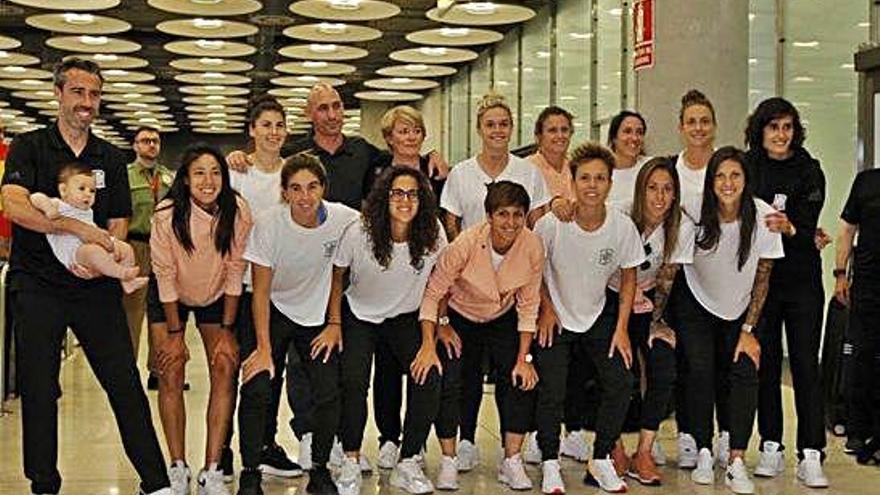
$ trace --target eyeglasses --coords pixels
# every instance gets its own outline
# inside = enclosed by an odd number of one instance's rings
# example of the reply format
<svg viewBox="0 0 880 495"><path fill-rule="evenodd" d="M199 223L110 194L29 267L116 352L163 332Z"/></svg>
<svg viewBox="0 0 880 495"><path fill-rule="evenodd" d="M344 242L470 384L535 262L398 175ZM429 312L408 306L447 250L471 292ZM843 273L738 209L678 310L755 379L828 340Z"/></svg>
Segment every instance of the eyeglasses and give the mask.
<svg viewBox="0 0 880 495"><path fill-rule="evenodd" d="M639 267L642 271L646 271L651 268L651 263L649 259L646 259ZM652 253L653 249L651 243L647 243L643 246L646 256L649 257Z"/></svg>
<svg viewBox="0 0 880 495"><path fill-rule="evenodd" d="M389 196L392 201L400 202L406 199L415 202L419 200L419 190L417 189L406 190L398 188L392 188L389 192Z"/></svg>
<svg viewBox="0 0 880 495"><path fill-rule="evenodd" d="M136 141L137 143L147 145L159 145L161 142L160 138L141 138Z"/></svg>

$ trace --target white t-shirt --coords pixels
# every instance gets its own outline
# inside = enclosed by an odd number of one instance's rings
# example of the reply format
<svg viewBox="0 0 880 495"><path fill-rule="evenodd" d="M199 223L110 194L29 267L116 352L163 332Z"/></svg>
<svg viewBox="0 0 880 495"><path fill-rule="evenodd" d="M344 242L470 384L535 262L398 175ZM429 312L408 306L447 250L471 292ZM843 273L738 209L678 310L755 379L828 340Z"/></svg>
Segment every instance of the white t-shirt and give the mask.
<svg viewBox="0 0 880 495"><path fill-rule="evenodd" d="M278 205L283 203L281 197L281 180L280 169L273 173L265 173L254 167L249 167L246 172L240 172L230 169L230 184L247 202L252 212L257 216L263 212L271 209ZM244 282L247 291L251 291L252 276L249 264L244 275Z"/></svg>
<svg viewBox="0 0 880 495"><path fill-rule="evenodd" d="M522 185L529 195L531 211L547 203L550 199L542 174L532 163L510 154L508 163L502 172L494 179L485 173L475 157L468 158L453 167L449 174L440 199L440 207L457 216L462 218L462 230L479 223L485 219L484 201L487 193L486 185L495 181L508 180Z"/></svg>
<svg viewBox="0 0 880 495"><path fill-rule="evenodd" d="M324 201L327 216L324 222L316 228L307 228L295 223L286 204L276 206L257 217L244 257L248 261L271 268L273 272L270 299L283 314L299 325L314 326L323 324L330 292L333 258L340 238L347 225L357 218L358 212L342 204Z"/></svg>
<svg viewBox="0 0 880 495"><path fill-rule="evenodd" d="M636 178L643 165L652 157L640 156L632 167L624 168L615 168L612 174L612 182L608 197L606 201L607 205L618 209L628 215L630 215L634 199Z"/></svg>
<svg viewBox="0 0 880 495"><path fill-rule="evenodd" d="M349 305L353 313L358 319L372 323L380 323L386 319L403 314L418 311L428 278L441 251L448 244L443 227L439 228L438 246L434 252L422 257L422 268L416 269L411 264L408 243L393 243L392 256L388 268L382 267L373 256L371 242L361 220L359 219L349 225L342 236L333 261L334 266L349 267L350 283L346 293Z"/></svg>
<svg viewBox="0 0 880 495"><path fill-rule="evenodd" d="M622 268L631 268L640 265L646 258L638 231L629 217L614 209L607 209L606 219L602 226L592 232L585 231L574 221L565 223L560 221L553 215L544 215L536 224L535 231L542 239L545 248L546 258L544 272L545 281L561 324L567 330L580 333L587 332L593 325L601 313L605 304L605 290L611 276Z"/></svg>
<svg viewBox="0 0 880 495"><path fill-rule="evenodd" d="M659 270L663 263L663 255L665 247L665 232L662 225L654 229L648 236L643 235L639 236L643 244L648 265L642 263L637 271L637 284L645 290L652 288ZM686 215L682 215L676 244L667 263L685 265L693 262L694 247L696 227L691 219ZM619 272L614 272L608 286L615 291L619 291L620 277Z"/></svg>
<svg viewBox="0 0 880 495"><path fill-rule="evenodd" d="M741 271L737 269L740 221L721 224L721 234L716 248L708 252L696 247L693 263L683 266L688 285L695 297L707 311L725 320L732 321L740 317L747 308L749 304L759 259L776 259L784 256L781 234L769 232L762 218L774 209L759 199L754 199L757 208L755 229L748 259Z"/></svg>
<svg viewBox="0 0 880 495"><path fill-rule="evenodd" d="M695 222L699 221L703 192L707 167L697 170L691 169L685 162L684 155L684 151L679 153L676 163L676 169L679 176L681 187L681 205L688 215L690 215Z"/></svg>

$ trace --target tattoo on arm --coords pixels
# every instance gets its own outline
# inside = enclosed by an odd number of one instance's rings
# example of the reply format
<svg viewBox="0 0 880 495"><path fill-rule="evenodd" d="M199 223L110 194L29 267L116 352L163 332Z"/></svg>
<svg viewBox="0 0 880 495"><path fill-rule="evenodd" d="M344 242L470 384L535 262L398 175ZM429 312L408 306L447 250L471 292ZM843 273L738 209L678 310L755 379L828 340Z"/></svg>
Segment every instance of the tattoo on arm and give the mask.
<svg viewBox="0 0 880 495"><path fill-rule="evenodd" d="M749 306L746 318L745 323L753 326L757 324L759 318L769 290L769 280L773 265L773 261L769 259L760 259L758 265L752 290L751 300Z"/></svg>
<svg viewBox="0 0 880 495"><path fill-rule="evenodd" d="M652 318L653 321L659 321L663 317L668 300L675 277L680 267L680 264L672 264L664 263L661 267L656 276L655 283L654 308Z"/></svg>

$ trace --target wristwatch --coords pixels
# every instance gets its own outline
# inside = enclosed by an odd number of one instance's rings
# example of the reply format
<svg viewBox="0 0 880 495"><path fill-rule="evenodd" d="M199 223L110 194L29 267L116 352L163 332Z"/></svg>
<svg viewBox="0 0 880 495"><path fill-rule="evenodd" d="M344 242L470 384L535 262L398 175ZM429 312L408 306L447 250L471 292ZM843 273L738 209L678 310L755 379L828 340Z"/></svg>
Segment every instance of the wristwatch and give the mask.
<svg viewBox="0 0 880 495"><path fill-rule="evenodd" d="M533 356L531 353L527 353L524 357L523 360L526 364L527 363L531 364L533 361Z"/></svg>
<svg viewBox="0 0 880 495"><path fill-rule="evenodd" d="M753 325L751 325L747 323L743 323L741 329L744 332L751 334L753 330Z"/></svg>
<svg viewBox="0 0 880 495"><path fill-rule="evenodd" d="M447 316L440 316L437 322L438 326L448 326L450 323L449 317Z"/></svg>

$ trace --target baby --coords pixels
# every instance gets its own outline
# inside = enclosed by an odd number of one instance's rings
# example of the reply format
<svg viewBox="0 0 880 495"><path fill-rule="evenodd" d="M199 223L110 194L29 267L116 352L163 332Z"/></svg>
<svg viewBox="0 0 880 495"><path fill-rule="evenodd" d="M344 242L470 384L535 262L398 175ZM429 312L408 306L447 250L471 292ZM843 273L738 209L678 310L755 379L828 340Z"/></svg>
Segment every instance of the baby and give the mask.
<svg viewBox="0 0 880 495"><path fill-rule="evenodd" d="M74 234L46 234L47 239L57 259L69 269L73 264L78 264L103 275L119 279L125 293L131 293L146 285L148 277L138 277L139 269L135 262L134 252L131 245L113 238L114 252L121 256L121 262L117 262L113 253L108 252L101 245L84 243ZM95 202L96 182L90 166L80 163L72 163L63 166L58 173L58 187L60 198L51 198L42 193L35 193L30 196L31 203L51 220L62 216L75 219L94 226L92 206Z"/></svg>

